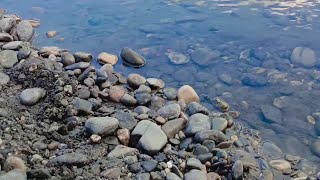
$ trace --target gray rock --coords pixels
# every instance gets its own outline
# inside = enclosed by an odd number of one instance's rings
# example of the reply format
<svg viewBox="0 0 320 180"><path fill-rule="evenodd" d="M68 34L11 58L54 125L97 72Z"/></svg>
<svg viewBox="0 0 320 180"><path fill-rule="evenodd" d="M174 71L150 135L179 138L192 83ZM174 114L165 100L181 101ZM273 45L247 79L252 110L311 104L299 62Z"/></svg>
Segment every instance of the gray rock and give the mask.
<svg viewBox="0 0 320 180"><path fill-rule="evenodd" d="M192 169L192 170L185 174L184 179L185 180L196 180L194 179L201 180L207 180L207 178L206 173L205 173L202 171L194 169Z"/></svg>
<svg viewBox="0 0 320 180"><path fill-rule="evenodd" d="M78 90L78 97L81 99L89 99L90 95L90 91L87 89L82 88Z"/></svg>
<svg viewBox="0 0 320 180"><path fill-rule="evenodd" d="M144 85L140 85L139 88L134 91L135 94L147 93L151 93L151 88L148 86Z"/></svg>
<svg viewBox="0 0 320 180"><path fill-rule="evenodd" d="M135 99L136 99L138 104L140 105L144 105L148 103L148 101L149 103L151 99L151 95L147 93L138 93L140 94L135 94Z"/></svg>
<svg viewBox="0 0 320 180"><path fill-rule="evenodd" d="M19 40L28 42L29 41L31 40L34 34L34 30L32 26L29 21L24 20L22 21L16 26L17 30L17 34L19 38Z"/></svg>
<svg viewBox="0 0 320 180"><path fill-rule="evenodd" d="M117 145L114 150L113 150L106 156L109 158L123 158L127 156L133 156L139 154L139 151L137 149L128 147L126 146L121 145Z"/></svg>
<svg viewBox="0 0 320 180"><path fill-rule="evenodd" d="M67 52L66 52L62 54L61 57L62 62L64 66L68 66L75 63L75 59L73 55L71 53Z"/></svg>
<svg viewBox="0 0 320 180"><path fill-rule="evenodd" d="M190 169L195 169L202 170L204 167L202 163L200 162L201 161L195 158L189 158L187 161L187 167Z"/></svg>
<svg viewBox="0 0 320 180"><path fill-rule="evenodd" d="M206 140L211 140L215 141L216 144L222 142L226 141L227 139L226 135L221 132L222 131L212 130L204 130L199 132L194 136L196 137L194 137L196 141L201 143L205 141Z"/></svg>
<svg viewBox="0 0 320 180"><path fill-rule="evenodd" d="M211 128L211 123L209 117L203 114L199 113L198 113L196 114L195 114L190 117L185 130L186 135L192 135L204 130L210 130Z"/></svg>
<svg viewBox="0 0 320 180"><path fill-rule="evenodd" d="M147 113L151 110L147 107L145 106L139 106L135 108L134 111L135 112L139 114L149 114Z"/></svg>
<svg viewBox="0 0 320 180"><path fill-rule="evenodd" d="M172 120L171 120L165 123L162 127L163 132L166 134L169 139L173 138L175 135L179 133L179 131L183 129L185 125L186 121L184 119L180 118Z"/></svg>
<svg viewBox="0 0 320 180"><path fill-rule="evenodd" d="M91 54L84 52L78 52L74 53L74 56L77 63L80 62L90 62L92 59L93 58Z"/></svg>
<svg viewBox="0 0 320 180"><path fill-rule="evenodd" d="M141 138L139 140L139 144L143 150L144 150L149 154L153 154L159 152L162 148L167 142L167 137L166 135L158 125L150 121L146 120L143 120L139 122L135 128L132 133L132 136L137 135L141 136Z"/></svg>
<svg viewBox="0 0 320 180"><path fill-rule="evenodd" d="M177 91L175 88L167 87L169 88L164 88L163 91L164 94L168 100L173 100L177 99L178 92Z"/></svg>
<svg viewBox="0 0 320 180"><path fill-rule="evenodd" d="M9 33L11 30L16 24L16 20L13 18L2 18L0 21L0 32L5 32Z"/></svg>
<svg viewBox="0 0 320 180"><path fill-rule="evenodd" d="M13 42L9 42L4 45L3 45L2 49L7 50L15 50L19 49L19 48L22 43L22 41L11 41Z"/></svg>
<svg viewBox="0 0 320 180"><path fill-rule="evenodd" d="M6 109L2 108L0 108L0 117L7 117L8 113L8 111Z"/></svg>
<svg viewBox="0 0 320 180"><path fill-rule="evenodd" d="M314 51L312 49L304 47L296 47L293 51L291 55L291 61L293 64L307 68L311 68L315 66L317 62L316 55Z"/></svg>
<svg viewBox="0 0 320 180"><path fill-rule="evenodd" d="M86 62L78 62L80 63L75 63L65 67L66 70L70 70L81 69L85 69L89 67L90 65L90 63Z"/></svg>
<svg viewBox="0 0 320 180"><path fill-rule="evenodd" d="M79 153L68 153L70 154L66 154L58 156L50 160L50 163L57 165L67 165L78 166L82 166L88 163L88 159L86 155Z"/></svg>
<svg viewBox="0 0 320 180"><path fill-rule="evenodd" d="M19 60L26 59L30 56L31 52L31 48L29 47L22 47L24 48L20 48L17 54L17 56Z"/></svg>
<svg viewBox="0 0 320 180"><path fill-rule="evenodd" d="M150 174L148 173L143 173L141 174L137 174L134 179L135 180L150 180Z"/></svg>
<svg viewBox="0 0 320 180"><path fill-rule="evenodd" d="M165 84L161 79L153 78L148 78L147 81L148 85L153 89L160 89L164 88Z"/></svg>
<svg viewBox="0 0 320 180"><path fill-rule="evenodd" d="M31 89L27 89L23 90L19 97L20 98L20 102L24 105L26 105L30 106L34 105L42 98L46 95L46 91L44 89L40 88L29 88Z"/></svg>
<svg viewBox="0 0 320 180"><path fill-rule="evenodd" d="M40 168L38 169L33 169L27 172L29 180L30 179L47 179L51 178L51 175L49 169Z"/></svg>
<svg viewBox="0 0 320 180"><path fill-rule="evenodd" d="M132 73L134 74L129 74L127 78L127 82L129 85L131 87L137 89L135 88L139 88L139 86L145 84L146 82L146 78L138 74L136 74Z"/></svg>
<svg viewBox="0 0 320 180"><path fill-rule="evenodd" d="M192 114L201 113L206 115L210 114L209 113L208 109L203 106L197 102L192 102L188 104L186 108L186 113L190 116L194 115Z"/></svg>
<svg viewBox="0 0 320 180"><path fill-rule="evenodd" d="M206 146L202 145L197 145L193 152L193 154L197 156L201 154L205 154L209 152L208 148Z"/></svg>
<svg viewBox="0 0 320 180"><path fill-rule="evenodd" d="M141 164L144 169L148 172L152 172L157 166L157 161L153 160L146 160L148 161L143 161Z"/></svg>
<svg viewBox="0 0 320 180"><path fill-rule="evenodd" d="M9 50L4 50L0 52L0 65L4 68L10 68L14 66L18 61L17 54L15 51Z"/></svg>
<svg viewBox="0 0 320 180"><path fill-rule="evenodd" d="M176 174L179 178L183 179L183 174L176 165L173 164L171 170L174 174Z"/></svg>
<svg viewBox="0 0 320 180"><path fill-rule="evenodd" d="M213 154L211 153L202 153L204 154L200 154L197 156L197 160L198 158L202 163L206 163L208 160L210 162L213 157Z"/></svg>
<svg viewBox="0 0 320 180"><path fill-rule="evenodd" d="M149 108L155 111L159 110L160 108L164 106L165 102L165 100L161 97L160 97L157 95L153 95L151 98L151 99L150 103Z"/></svg>
<svg viewBox="0 0 320 180"><path fill-rule="evenodd" d="M12 170L3 175L0 176L0 180L27 180L27 176L25 171L15 169L13 170Z"/></svg>
<svg viewBox="0 0 320 180"><path fill-rule="evenodd" d="M124 96L122 97L120 101L123 105L130 106L134 106L137 102L137 100L135 98L128 94L124 94Z"/></svg>
<svg viewBox="0 0 320 180"><path fill-rule="evenodd" d="M92 103L86 100L80 99L76 99L76 100L74 104L74 109L78 111L80 113L88 114L92 114L93 113L92 108Z"/></svg>
<svg viewBox="0 0 320 180"><path fill-rule="evenodd" d="M320 140L316 140L311 146L311 150L316 156L320 157Z"/></svg>
<svg viewBox="0 0 320 180"><path fill-rule="evenodd" d="M1 72L0 73L0 87L5 85L10 81L10 77L7 75Z"/></svg>
<svg viewBox="0 0 320 180"><path fill-rule="evenodd" d="M314 162L308 161L310 160L303 159L301 160L300 160L297 166L300 170L304 172L308 175L312 175L316 173L318 168L318 164Z"/></svg>
<svg viewBox="0 0 320 180"><path fill-rule="evenodd" d="M146 61L141 55L129 48L123 48L121 51L120 55L123 61L123 63L133 67L139 67L143 66L146 62Z"/></svg>
<svg viewBox="0 0 320 180"><path fill-rule="evenodd" d="M241 161L239 160L238 160L233 164L232 168L231 173L234 180L242 180L243 178L243 165Z"/></svg>
<svg viewBox="0 0 320 180"><path fill-rule="evenodd" d="M119 122L119 127L123 129L125 128L131 131L131 129L132 131L137 124L137 121L132 113L128 113L123 111L117 111L115 115L115 118L117 118Z"/></svg>
<svg viewBox="0 0 320 180"><path fill-rule="evenodd" d="M167 180L183 180L181 178L174 173L171 173L171 172L167 174L166 179Z"/></svg>
<svg viewBox="0 0 320 180"><path fill-rule="evenodd" d="M114 133L117 129L119 125L119 123L118 119L111 117L94 117L88 119L85 124L86 130L91 134L97 134L101 136L106 136Z"/></svg>
<svg viewBox="0 0 320 180"><path fill-rule="evenodd" d="M220 52L218 51L214 51L206 47L202 47L204 48L197 48L191 55L193 61L200 66L206 66L212 63L216 60L217 60L220 55Z"/></svg>
<svg viewBox="0 0 320 180"><path fill-rule="evenodd" d="M211 129L214 130L222 131L226 129L228 124L228 122L225 118L219 117L215 117L211 119Z"/></svg>
<svg viewBox="0 0 320 180"><path fill-rule="evenodd" d="M273 106L269 105L262 105L261 108L261 110L265 119L265 120L273 122L273 123L282 124L282 114L281 110Z"/></svg>
<svg viewBox="0 0 320 180"><path fill-rule="evenodd" d="M10 34L6 33L0 33L0 42L9 42L13 41L13 38Z"/></svg>
<svg viewBox="0 0 320 180"><path fill-rule="evenodd" d="M162 117L166 119L171 119L178 118L180 114L181 110L180 105L176 103L171 103L173 104L169 104L163 107L158 110L158 114Z"/></svg>

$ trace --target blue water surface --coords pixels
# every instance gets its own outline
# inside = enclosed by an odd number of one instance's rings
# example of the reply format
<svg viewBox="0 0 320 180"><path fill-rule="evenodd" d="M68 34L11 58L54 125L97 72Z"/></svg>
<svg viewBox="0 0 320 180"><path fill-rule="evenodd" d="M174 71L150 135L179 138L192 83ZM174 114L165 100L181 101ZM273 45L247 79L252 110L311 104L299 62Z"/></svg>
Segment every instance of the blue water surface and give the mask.
<svg viewBox="0 0 320 180"><path fill-rule="evenodd" d="M162 78L168 86L179 88L181 85L188 84L194 87L207 107L214 110L211 99L218 96L226 100L233 108L241 112L240 122L246 125L259 130L263 139L273 140L283 151L302 156L319 164L320 159L310 151L310 145L319 138L313 121L306 117L320 111L320 88L319 84L320 76L320 62L310 68L306 68L292 64L290 57L294 47L304 47L311 48L316 54L319 62L320 53L320 8L319 1L313 0L289 0L285 1L269 0L262 1L210 0L62 0L0 0L0 7L7 9L9 13L16 13L25 19L35 18L40 20L41 25L37 30L36 45L41 46L51 45L69 49L73 52L78 51L91 52L95 57L101 52L106 52L118 55L123 47L129 47L138 51L147 59L147 63L144 67L137 69L124 66L119 62L115 67L116 71L126 74L134 72L150 77ZM183 54L191 60L187 64L177 65L169 60L168 55L171 51ZM276 121L266 119L261 110L262 106L272 106L278 108L281 113L270 114L275 116ZM57 30L60 34L54 38L47 38L45 33L50 30ZM58 39L64 37L64 42ZM202 53L198 53L200 48Z"/></svg>

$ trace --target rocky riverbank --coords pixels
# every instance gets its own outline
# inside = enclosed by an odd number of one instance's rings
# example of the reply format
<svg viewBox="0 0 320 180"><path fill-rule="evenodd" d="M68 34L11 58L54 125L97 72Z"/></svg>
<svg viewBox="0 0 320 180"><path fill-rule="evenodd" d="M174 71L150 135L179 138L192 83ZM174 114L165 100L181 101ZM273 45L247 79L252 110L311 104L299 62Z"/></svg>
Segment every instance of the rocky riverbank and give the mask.
<svg viewBox="0 0 320 180"><path fill-rule="evenodd" d="M40 25L37 20L23 20L16 15L0 11L0 42L1 46L0 57L0 82L1 94L0 101L1 137L0 146L1 180L14 179L164 179L172 180L211 179L316 179L317 167L309 161L301 157L284 153L276 145L269 141L261 142L259 132L242 126L236 120L240 113L234 110L223 100L217 97L212 102L221 112L211 112L201 104L197 93L191 86L185 85L178 89L167 87L161 79L132 74L125 77L120 73L114 72L113 65L119 63L117 56L104 52L97 57L97 61L105 65L97 69L89 63L95 60L91 54L83 52L72 53L57 47L47 47L37 48L32 46L32 40L36 34L34 29ZM147 63L143 57L131 49L123 48L120 57L127 66L140 67ZM315 152L320 146L314 145Z"/></svg>

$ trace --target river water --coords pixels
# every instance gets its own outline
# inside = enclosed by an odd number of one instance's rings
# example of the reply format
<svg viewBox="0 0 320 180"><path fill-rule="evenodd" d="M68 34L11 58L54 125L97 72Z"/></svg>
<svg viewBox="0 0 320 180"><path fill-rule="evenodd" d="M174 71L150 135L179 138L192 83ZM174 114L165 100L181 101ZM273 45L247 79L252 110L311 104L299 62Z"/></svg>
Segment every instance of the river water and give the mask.
<svg viewBox="0 0 320 180"><path fill-rule="evenodd" d="M16 13L25 18L36 18L41 21L41 25L37 30L37 46L44 46L52 45L72 50L89 52L96 56L103 51L118 55L122 47L130 47L138 51L147 59L147 63L144 67L137 69L127 67L119 63L115 66L116 70L126 75L133 72L141 74L147 77L157 77L162 79L166 82L166 86L177 87L186 84L192 85L196 89L205 105L210 109L214 109L211 99L218 96L224 99L236 110L241 111L240 122L259 131L264 140L272 140L285 152L302 156L316 163L320 163L320 147L312 147L314 142L319 141L320 131L320 122L315 125L320 107L319 97L320 93L320 35L320 2L315 0L259 1L255 0L243 1L221 0L110 0L103 1L85 0L30 0L26 1L16 0L1 0L0 7L7 9L9 13ZM292 53L295 47L303 47L296 49L302 63L293 62ZM45 34L48 30L55 30L59 32L58 36L48 39ZM168 58L177 57L184 64L177 64ZM64 42L58 39L64 37Z"/></svg>

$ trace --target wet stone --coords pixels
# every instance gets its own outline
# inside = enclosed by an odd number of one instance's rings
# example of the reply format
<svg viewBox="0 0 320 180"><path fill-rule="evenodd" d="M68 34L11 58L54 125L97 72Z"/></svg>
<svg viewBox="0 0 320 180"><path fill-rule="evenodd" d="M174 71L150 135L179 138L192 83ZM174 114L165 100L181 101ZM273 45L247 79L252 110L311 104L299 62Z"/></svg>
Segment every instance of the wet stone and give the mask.
<svg viewBox="0 0 320 180"><path fill-rule="evenodd" d="M129 85L131 87L137 89L135 88L139 88L139 86L145 84L147 80L142 76L138 74L129 74L127 78L127 82Z"/></svg>
<svg viewBox="0 0 320 180"><path fill-rule="evenodd" d="M219 117L215 117L211 119L211 129L214 130L222 131L226 129L228 124L227 120L225 118Z"/></svg>
<svg viewBox="0 0 320 180"><path fill-rule="evenodd" d="M205 146L210 150L214 148L215 148L215 142L212 140L204 140L202 144L203 145Z"/></svg>
<svg viewBox="0 0 320 180"><path fill-rule="evenodd" d="M137 102L137 100L135 98L128 94L124 94L124 96L122 97L120 102L124 105L129 106L134 106Z"/></svg>
<svg viewBox="0 0 320 180"><path fill-rule="evenodd" d="M27 177L30 179L47 179L51 178L51 175L49 169L45 169L41 168L39 169L33 169L28 171L27 173Z"/></svg>
<svg viewBox="0 0 320 180"><path fill-rule="evenodd" d="M135 108L134 111L135 113L142 114L148 114L148 113L150 109L147 107L143 106L139 106Z"/></svg>
<svg viewBox="0 0 320 180"><path fill-rule="evenodd" d="M191 56L193 61L198 65L201 66L206 66L210 64L216 60L220 56L220 52L218 51L214 51L206 47L202 48L198 48L193 52Z"/></svg>
<svg viewBox="0 0 320 180"><path fill-rule="evenodd" d="M71 53L67 52L65 54L64 52L61 56L63 65L66 66L68 66L75 63L75 59L73 55Z"/></svg>
<svg viewBox="0 0 320 180"><path fill-rule="evenodd" d="M181 87L178 91L178 99L183 99L187 105L188 104L191 102L200 102L200 99L198 95L192 87L188 85L185 85Z"/></svg>
<svg viewBox="0 0 320 180"><path fill-rule="evenodd" d="M213 157L213 154L211 153L202 153L204 154L200 154L197 156L197 160L198 159L203 163L207 162L208 160L210 162Z"/></svg>
<svg viewBox="0 0 320 180"><path fill-rule="evenodd" d="M320 140L316 140L311 146L311 150L316 156L320 157Z"/></svg>
<svg viewBox="0 0 320 180"><path fill-rule="evenodd" d="M66 66L65 69L68 70L83 69L85 69L89 67L90 65L90 63L86 62L79 62L77 63L76 63Z"/></svg>
<svg viewBox="0 0 320 180"><path fill-rule="evenodd" d="M84 52L77 52L75 53L74 54L74 55L76 62L90 62L92 59L92 55L88 53Z"/></svg>
<svg viewBox="0 0 320 180"><path fill-rule="evenodd" d="M181 53L177 52L176 52L172 51L174 52L169 52L167 55L170 61L174 64L175 64L179 65L188 63L190 60L191 59L187 56Z"/></svg>
<svg viewBox="0 0 320 180"><path fill-rule="evenodd" d="M282 124L282 114L281 110L273 106L269 105L262 105L261 108L261 110L265 119L268 121L270 121L274 123L281 124Z"/></svg>
<svg viewBox="0 0 320 180"><path fill-rule="evenodd" d="M293 64L307 68L311 68L315 66L317 62L316 54L315 53L312 49L304 47L296 47L293 51L291 55L291 61Z"/></svg>
<svg viewBox="0 0 320 180"><path fill-rule="evenodd" d="M124 64L134 67L139 67L143 66L146 62L146 61L141 55L129 48L123 48L121 51L120 55L122 59Z"/></svg>
<svg viewBox="0 0 320 180"><path fill-rule="evenodd" d="M166 177L166 180L183 180L181 178L174 173L168 173Z"/></svg>
<svg viewBox="0 0 320 180"><path fill-rule="evenodd" d="M160 89L164 88L165 84L161 79L153 78L148 78L147 81L148 84L151 89Z"/></svg>
<svg viewBox="0 0 320 180"><path fill-rule="evenodd" d="M209 113L208 109L203 106L197 102L192 102L188 104L186 108L186 113L190 116L194 115L192 114L201 113L206 115L210 114Z"/></svg>
<svg viewBox="0 0 320 180"><path fill-rule="evenodd" d="M241 80L243 84L247 86L258 87L265 86L267 83L267 81L265 77L248 73L243 75Z"/></svg>
<svg viewBox="0 0 320 180"><path fill-rule="evenodd" d="M17 34L19 38L19 40L28 42L29 41L31 40L34 34L34 30L32 26L29 21L24 20L20 22L17 26Z"/></svg>
<svg viewBox="0 0 320 180"><path fill-rule="evenodd" d="M271 160L270 162L269 160L269 165L273 168L279 171L284 171L290 169L291 169L291 165L288 161L284 160Z"/></svg>
<svg viewBox="0 0 320 180"><path fill-rule="evenodd" d="M190 117L185 130L186 135L191 135L195 134L204 130L208 130L211 129L211 124L208 116L207 116L203 114L198 113L196 114L195 114Z"/></svg>

